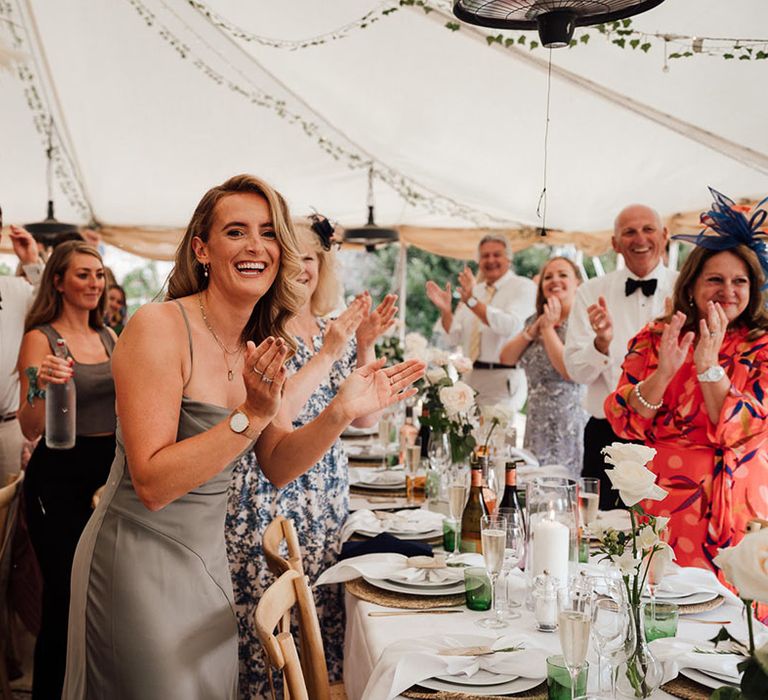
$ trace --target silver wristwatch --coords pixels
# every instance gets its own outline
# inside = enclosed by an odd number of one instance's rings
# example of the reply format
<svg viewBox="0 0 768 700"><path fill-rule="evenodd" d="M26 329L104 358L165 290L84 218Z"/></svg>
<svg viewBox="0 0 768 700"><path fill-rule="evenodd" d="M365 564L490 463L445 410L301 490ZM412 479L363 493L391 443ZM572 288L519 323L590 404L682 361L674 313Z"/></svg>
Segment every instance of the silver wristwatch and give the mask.
<svg viewBox="0 0 768 700"><path fill-rule="evenodd" d="M726 375L725 370L719 365L713 365L703 372L697 375L699 382L718 382Z"/></svg>
<svg viewBox="0 0 768 700"><path fill-rule="evenodd" d="M468 308L473 309L478 303L478 299L473 296L470 296L466 302L466 304Z"/></svg>

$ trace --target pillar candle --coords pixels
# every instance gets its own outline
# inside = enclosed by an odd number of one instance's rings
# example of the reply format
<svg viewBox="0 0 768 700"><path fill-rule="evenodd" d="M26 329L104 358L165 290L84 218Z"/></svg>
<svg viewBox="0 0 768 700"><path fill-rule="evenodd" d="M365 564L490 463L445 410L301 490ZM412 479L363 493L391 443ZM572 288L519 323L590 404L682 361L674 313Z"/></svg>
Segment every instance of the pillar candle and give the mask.
<svg viewBox="0 0 768 700"><path fill-rule="evenodd" d="M570 532L567 526L553 519L544 519L535 524L533 532L533 543L534 575L542 574L545 570L553 577L558 579L561 585L567 584L568 575L569 547Z"/></svg>

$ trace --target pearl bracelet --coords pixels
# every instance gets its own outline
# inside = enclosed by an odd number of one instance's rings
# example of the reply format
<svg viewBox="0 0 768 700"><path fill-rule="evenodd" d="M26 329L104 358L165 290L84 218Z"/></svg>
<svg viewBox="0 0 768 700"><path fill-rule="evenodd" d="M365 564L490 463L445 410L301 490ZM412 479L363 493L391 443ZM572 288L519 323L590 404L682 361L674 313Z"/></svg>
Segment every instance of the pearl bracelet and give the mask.
<svg viewBox="0 0 768 700"><path fill-rule="evenodd" d="M635 385L634 390L635 395L641 405L646 409L654 411L660 409L663 404L663 398L656 404L652 404L643 397L641 393L640 388L642 382Z"/></svg>

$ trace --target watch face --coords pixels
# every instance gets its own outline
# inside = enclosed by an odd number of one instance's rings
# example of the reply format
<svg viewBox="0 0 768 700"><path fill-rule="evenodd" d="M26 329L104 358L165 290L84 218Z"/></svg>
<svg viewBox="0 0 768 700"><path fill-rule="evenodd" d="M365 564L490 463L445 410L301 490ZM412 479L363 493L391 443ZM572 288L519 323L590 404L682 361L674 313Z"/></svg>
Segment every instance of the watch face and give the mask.
<svg viewBox="0 0 768 700"><path fill-rule="evenodd" d="M470 308L474 308L478 302L476 298L472 297L471 297L467 300L467 306Z"/></svg>
<svg viewBox="0 0 768 700"><path fill-rule="evenodd" d="M249 427L249 419L242 411L235 411L230 418L229 425L232 430L237 433L242 433Z"/></svg>
<svg viewBox="0 0 768 700"><path fill-rule="evenodd" d="M720 380L725 374L725 372L721 366L716 365L707 369L700 377L701 380L709 382L715 382Z"/></svg>

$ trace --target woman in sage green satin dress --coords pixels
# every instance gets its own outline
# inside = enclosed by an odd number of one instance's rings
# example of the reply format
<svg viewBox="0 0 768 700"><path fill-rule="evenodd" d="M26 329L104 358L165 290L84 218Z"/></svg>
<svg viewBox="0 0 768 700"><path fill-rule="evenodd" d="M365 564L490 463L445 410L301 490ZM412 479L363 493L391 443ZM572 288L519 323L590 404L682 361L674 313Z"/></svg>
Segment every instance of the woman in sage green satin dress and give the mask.
<svg viewBox="0 0 768 700"><path fill-rule="evenodd" d="M416 392L409 386L423 374L423 364L409 361L386 369L379 360L357 370L344 382L333 402L312 422L296 430L276 419L285 379L284 362L294 348L284 324L303 302L296 279L300 271L298 248L285 201L271 186L256 178L241 174L208 191L197 206L178 249L165 303L146 305L135 314L119 339L113 358L118 414L117 451L105 492L80 541L73 570L65 700L116 698L123 700L234 700L237 695L237 626L224 540L227 489L234 461L253 445L263 473L277 486L285 485L317 462L354 418L375 412Z"/></svg>

